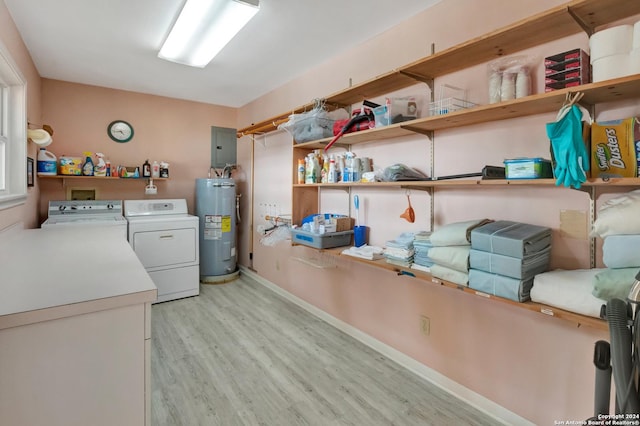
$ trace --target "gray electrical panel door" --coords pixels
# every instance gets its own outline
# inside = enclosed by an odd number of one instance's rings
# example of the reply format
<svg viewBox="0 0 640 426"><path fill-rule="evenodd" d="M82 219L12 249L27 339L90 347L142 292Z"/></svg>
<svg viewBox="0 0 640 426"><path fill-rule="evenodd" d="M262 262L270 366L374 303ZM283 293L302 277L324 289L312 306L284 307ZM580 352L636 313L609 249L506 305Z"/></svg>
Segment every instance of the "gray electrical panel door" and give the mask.
<svg viewBox="0 0 640 426"><path fill-rule="evenodd" d="M237 130L232 128L225 128L212 126L211 131L211 167L216 168L223 168L228 164L236 164L237 158Z"/></svg>

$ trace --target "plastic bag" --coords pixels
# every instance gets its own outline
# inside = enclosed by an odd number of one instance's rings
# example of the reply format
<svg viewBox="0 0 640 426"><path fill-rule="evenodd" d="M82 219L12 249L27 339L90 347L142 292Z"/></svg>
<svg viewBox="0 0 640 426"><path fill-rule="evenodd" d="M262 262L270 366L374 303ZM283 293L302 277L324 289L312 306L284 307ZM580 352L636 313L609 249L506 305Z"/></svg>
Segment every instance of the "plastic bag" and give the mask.
<svg viewBox="0 0 640 426"><path fill-rule="evenodd" d="M429 180L428 176L421 172L415 169L409 167L403 164L398 163L388 167L384 169L381 177L379 178L383 181L402 181L425 180Z"/></svg>
<svg viewBox="0 0 640 426"><path fill-rule="evenodd" d="M316 102L315 108L307 112L290 115L288 121L279 125L277 128L285 130L292 135L293 139L298 143L311 141L333 136L333 126L335 121L340 118L346 116L348 119L348 114L345 109L328 112L324 109L324 105L320 102Z"/></svg>
<svg viewBox="0 0 640 426"><path fill-rule="evenodd" d="M534 61L533 57L522 55L516 56L502 57L488 63L488 71L489 103L495 103L523 97L530 95L532 90L531 85L530 69Z"/></svg>

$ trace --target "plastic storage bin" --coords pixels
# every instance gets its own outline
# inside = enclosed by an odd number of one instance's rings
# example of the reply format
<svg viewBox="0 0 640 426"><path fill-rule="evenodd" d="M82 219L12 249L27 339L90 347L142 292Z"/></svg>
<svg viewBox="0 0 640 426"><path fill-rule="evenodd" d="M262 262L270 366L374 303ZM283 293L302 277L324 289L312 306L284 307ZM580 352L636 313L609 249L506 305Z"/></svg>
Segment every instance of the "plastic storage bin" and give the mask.
<svg viewBox="0 0 640 426"><path fill-rule="evenodd" d="M552 178L553 174L550 160L539 158L519 158L515 159L508 159L504 161L505 169L505 175L506 179L525 179L548 178Z"/></svg>
<svg viewBox="0 0 640 426"><path fill-rule="evenodd" d="M317 234L299 229L291 229L292 243L300 244L315 248L322 249L338 247L350 245L352 237L353 230L321 234Z"/></svg>
<svg viewBox="0 0 640 426"><path fill-rule="evenodd" d="M441 115L477 106L478 105L467 100L466 90L461 88L445 84L440 87L437 99L429 104L429 115L434 116Z"/></svg>

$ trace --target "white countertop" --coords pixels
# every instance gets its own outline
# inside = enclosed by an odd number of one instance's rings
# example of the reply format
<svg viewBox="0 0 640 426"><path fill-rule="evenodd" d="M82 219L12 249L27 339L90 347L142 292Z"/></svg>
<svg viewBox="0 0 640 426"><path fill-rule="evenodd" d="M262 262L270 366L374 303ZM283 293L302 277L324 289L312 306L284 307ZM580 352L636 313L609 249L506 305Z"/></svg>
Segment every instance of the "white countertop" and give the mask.
<svg viewBox="0 0 640 426"><path fill-rule="evenodd" d="M0 234L0 329L46 320L133 304L156 301L157 289L125 238L107 227L94 229L65 227L61 228L35 229L17 231L8 235Z"/></svg>

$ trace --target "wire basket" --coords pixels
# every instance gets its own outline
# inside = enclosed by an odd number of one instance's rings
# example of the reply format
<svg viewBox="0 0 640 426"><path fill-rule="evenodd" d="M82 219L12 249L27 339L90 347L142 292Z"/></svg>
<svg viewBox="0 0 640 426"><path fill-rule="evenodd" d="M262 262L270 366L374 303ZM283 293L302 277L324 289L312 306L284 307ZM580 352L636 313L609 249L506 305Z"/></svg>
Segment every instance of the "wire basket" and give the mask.
<svg viewBox="0 0 640 426"><path fill-rule="evenodd" d="M446 114L452 112L477 106L478 105L466 99L466 90L446 84L441 86L437 100L429 104L429 115L433 116Z"/></svg>

